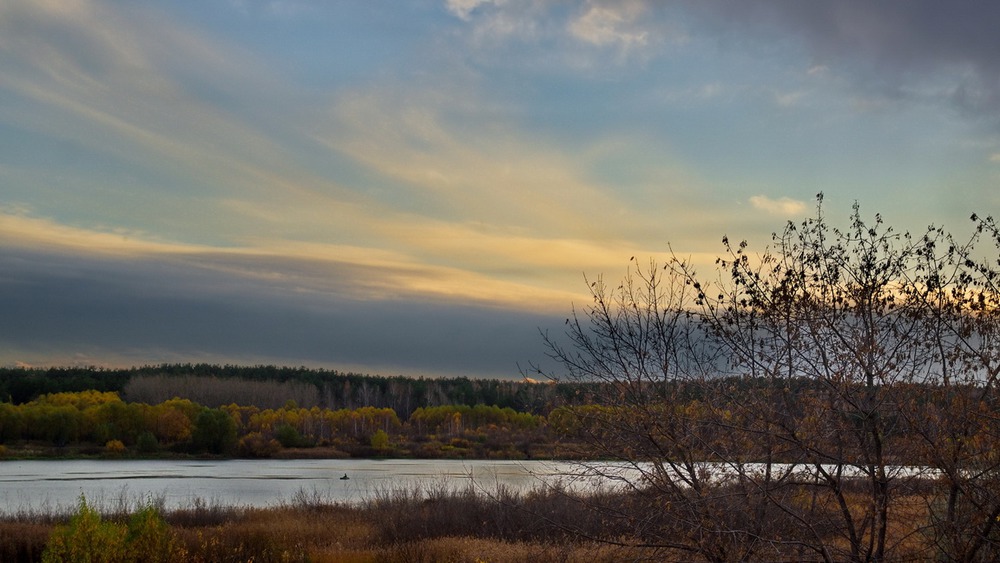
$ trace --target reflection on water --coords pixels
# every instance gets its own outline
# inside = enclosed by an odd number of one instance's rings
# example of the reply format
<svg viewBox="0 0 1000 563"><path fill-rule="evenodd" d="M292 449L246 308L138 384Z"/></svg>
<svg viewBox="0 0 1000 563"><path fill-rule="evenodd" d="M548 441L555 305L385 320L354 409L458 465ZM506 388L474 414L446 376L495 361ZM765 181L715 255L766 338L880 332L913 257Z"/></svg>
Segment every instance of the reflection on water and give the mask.
<svg viewBox="0 0 1000 563"><path fill-rule="evenodd" d="M526 491L554 483L575 468L569 463L533 461L429 460L227 460L221 461L109 460L33 461L0 461L0 513L34 510L57 512L73 509L81 494L97 506L118 506L120 502L132 503L161 498L168 509L201 503L244 506L263 506L292 501L297 494L317 495L325 501L358 502L377 492L401 488L430 487L464 488L472 485L488 493L500 486L519 491Z"/></svg>

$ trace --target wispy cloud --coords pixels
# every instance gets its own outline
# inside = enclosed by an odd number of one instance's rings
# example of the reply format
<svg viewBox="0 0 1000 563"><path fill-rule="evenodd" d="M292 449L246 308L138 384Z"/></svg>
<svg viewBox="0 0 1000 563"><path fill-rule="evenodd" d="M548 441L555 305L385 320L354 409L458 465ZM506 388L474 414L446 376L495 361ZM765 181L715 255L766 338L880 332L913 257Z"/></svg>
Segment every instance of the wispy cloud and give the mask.
<svg viewBox="0 0 1000 563"><path fill-rule="evenodd" d="M448 110L453 98L436 91L411 91L403 98L380 89L351 96L342 100L335 110L336 124L329 135L320 137L331 148L351 156L378 173L399 183L397 188L417 203L423 214L446 220L472 224L479 223L491 228L518 226L543 237L559 233L585 238L608 240L616 238L625 224L617 216L630 210L611 193L587 179L575 158L524 136L504 122L491 121L487 115L465 115L466 124L454 125ZM472 133L467 127L470 121L480 120ZM455 100L458 105L466 98L460 93ZM593 217L599 209L602 217Z"/></svg>
<svg viewBox="0 0 1000 563"><path fill-rule="evenodd" d="M196 241L205 238L236 241L249 226L246 217L223 213L242 206L226 206L226 202L241 201L244 209L295 200L308 209L347 209L361 199L332 179L304 166L288 141L310 142L296 130L308 108L295 108L296 119L280 118L288 110L272 102L296 96L279 79L245 51L195 32L166 15L134 6L130 25L118 25L123 15L103 3L80 1L72 14L18 4L20 13L31 25L9 16L0 18L0 53L6 67L18 70L0 74L0 88L18 100L0 113L7 120L36 135L52 136L96 155L91 166L109 169L107 190L122 191L122 199L110 206L100 199L82 199L76 211L107 215L107 221L146 226L153 230L169 229L175 237ZM167 201L191 196L216 213L213 223L163 214ZM143 178L129 190L120 189L124 169ZM226 99L240 99L246 108L241 112L225 105ZM85 48L55 38L75 37Z"/></svg>
<svg viewBox="0 0 1000 563"><path fill-rule="evenodd" d="M60 132L74 134L74 142L192 180L205 188L197 196L216 212L212 224L199 223L167 233L156 223L168 219L155 209L165 192L151 194L146 206L129 210L133 224L149 218L154 237L121 224L105 230L11 216L3 218L8 231L36 245L71 246L107 253L210 255L221 264L231 258L283 256L322 268L333 262L357 274L349 283L363 296L409 294L527 306L563 306L578 294L575 287L566 288L566 275L615 267L638 244L630 234L658 222L586 177L583 159L530 138L503 119L490 118L489 97L453 78L436 89L410 84L376 85L340 96L330 120L314 119L307 129L336 155L347 155L380 179L349 187L307 165L260 126L189 92L181 78L173 76L169 52L177 51L202 62L199 74L217 73L234 81L228 88L279 88L274 78L256 68L245 53L206 40L169 21L148 30L147 41L131 41L135 29L118 29L99 3L96 12L77 21L57 20L83 36L101 38L87 58L132 70L97 74L60 47L45 64L72 68L73 83L56 87L32 73L8 78L5 84L29 102L35 115L60 113L80 124ZM135 100L136 84L146 84L149 100ZM630 250L611 251L623 240ZM210 228L213 242L199 242ZM51 23L51 14L35 15ZM254 235L266 227L268 237ZM186 246L171 240L195 241ZM94 129L107 133L95 138Z"/></svg>
<svg viewBox="0 0 1000 563"><path fill-rule="evenodd" d="M774 199L764 195L755 195L750 198L750 202L753 207L773 215L788 216L797 215L803 213L807 207L805 202L785 197Z"/></svg>
<svg viewBox="0 0 1000 563"><path fill-rule="evenodd" d="M470 18L473 11L478 7L482 5L492 3L493 0L446 0L446 6L449 11L461 19L468 21Z"/></svg>
<svg viewBox="0 0 1000 563"><path fill-rule="evenodd" d="M638 24L646 10L644 4L634 1L630 2L617 2L613 4L592 4L581 14L569 23L569 32L579 40L598 46L616 46L626 51L646 45L650 40L650 32L641 28Z"/></svg>
<svg viewBox="0 0 1000 563"><path fill-rule="evenodd" d="M30 216L25 210L0 208L0 235L8 247L19 247L39 250L50 249L58 249L67 252L80 252L106 255L131 256L153 254L193 253L206 251L208 248L203 247L150 240L150 234L121 228L104 232L72 227L49 220Z"/></svg>
<svg viewBox="0 0 1000 563"><path fill-rule="evenodd" d="M8 248L100 259L132 259L167 262L197 269L225 273L236 279L254 279L280 291L307 291L318 294L365 300L394 300L402 298L476 302L482 306L523 308L527 310L558 310L581 295L577 289L562 287L544 274L553 268L577 267L581 262L594 261L596 244L579 241L523 239L519 241L500 236L487 236L444 225L435 233L423 228L416 236L427 248L429 254L450 256L462 267L418 261L414 256L373 247L291 241L270 238L251 241L257 244L234 248L225 248L150 240L148 234L127 231L103 232L68 226L18 213L0 213L0 234ZM620 263L620 256L604 248L602 262ZM503 269L513 269L522 275L504 276ZM400 235L413 234L410 227L400 226ZM533 285L522 281L524 277L537 279Z"/></svg>
<svg viewBox="0 0 1000 563"><path fill-rule="evenodd" d="M631 61L644 62L658 55L664 46L684 45L689 39L682 27L663 15L663 5L639 0L606 1L596 0L562 6L551 2L535 0L446 0L448 11L464 22L468 49L480 58L512 55L532 46L545 46L545 55L524 62L529 65L544 67L560 73L568 67L592 72L609 64L622 66Z"/></svg>
<svg viewBox="0 0 1000 563"><path fill-rule="evenodd" d="M775 100L778 105L784 107L792 107L798 105L805 95L805 93L801 91L797 91L793 92L789 92L777 93L775 96Z"/></svg>

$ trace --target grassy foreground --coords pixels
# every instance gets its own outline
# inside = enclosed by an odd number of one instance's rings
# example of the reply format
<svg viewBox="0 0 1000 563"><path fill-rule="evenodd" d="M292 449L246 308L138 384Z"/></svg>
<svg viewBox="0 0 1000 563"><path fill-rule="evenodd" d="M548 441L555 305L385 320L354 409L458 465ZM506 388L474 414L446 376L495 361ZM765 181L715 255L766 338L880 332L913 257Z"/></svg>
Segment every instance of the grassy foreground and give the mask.
<svg viewBox="0 0 1000 563"><path fill-rule="evenodd" d="M519 494L498 485L494 490L452 489L442 484L428 488L382 491L357 504L330 502L322 493L301 491L281 504L266 508L223 506L197 501L184 508L166 511L159 500L135 502L120 497L99 508L82 499L76 509L63 514L32 510L0 515L0 561L148 562L205 562L479 562L552 561L571 562L736 560L731 555L747 552L740 542L753 541L760 544L746 560L776 561L851 560L849 540L835 518L843 508L808 485L790 487L784 513L760 512L740 500L740 486L722 484L691 502L708 503L699 507L675 497L672 501L650 489L592 493L581 496L556 487ZM892 492L896 501L887 533L892 550L885 561L948 560L934 531L937 481L922 478ZM823 554L790 536L790 523L810 518ZM845 496L848 510L861 510L866 502L860 482L849 482ZM759 535L741 537L748 518L760 518ZM696 517L694 507L713 515L710 521Z"/></svg>
<svg viewBox="0 0 1000 563"><path fill-rule="evenodd" d="M122 502L111 508L93 508L83 498L74 515L28 512L0 516L0 561L118 561L267 562L271 561L350 562L451 562L576 561L592 563L641 559L642 551L585 538L590 534L600 535L601 521L581 516L581 500L556 490L517 496L501 489L489 494L472 490L412 490L381 493L357 506L325 502L321 495L302 492L289 502L269 508L225 507L198 502L187 508L164 512L152 504L128 507ZM574 522L571 530L565 523Z"/></svg>

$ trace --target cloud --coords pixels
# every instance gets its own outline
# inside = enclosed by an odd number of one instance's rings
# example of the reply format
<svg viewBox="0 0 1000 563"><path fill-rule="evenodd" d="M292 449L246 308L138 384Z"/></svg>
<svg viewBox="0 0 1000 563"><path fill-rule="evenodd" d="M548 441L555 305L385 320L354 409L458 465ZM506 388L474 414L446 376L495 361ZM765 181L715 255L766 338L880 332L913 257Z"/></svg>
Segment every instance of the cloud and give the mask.
<svg viewBox="0 0 1000 563"><path fill-rule="evenodd" d="M471 42L468 46L473 49L494 48L512 40L530 42L535 42L552 33L554 24L546 3L535 0L445 0L446 9L465 23Z"/></svg>
<svg viewBox="0 0 1000 563"><path fill-rule="evenodd" d="M149 240L149 234L125 229L111 231L98 231L76 228L31 216L23 209L0 207L0 236L5 242L6 246L38 249L45 248L58 248L68 252L83 252L107 255L130 256L146 254L162 254L195 253L206 249L193 245L186 245Z"/></svg>
<svg viewBox="0 0 1000 563"><path fill-rule="evenodd" d="M512 56L523 57L525 48L542 47L542 51L531 51L528 59L518 60L522 66L544 68L551 72L564 72L569 69L593 72L613 66L623 68L630 62L637 60L644 64L659 53L662 46L687 43L688 37L674 21L663 16L664 5L640 0L591 0L577 4L562 5L544 0L446 0L448 11L463 21L469 56L506 63L505 59Z"/></svg>
<svg viewBox="0 0 1000 563"><path fill-rule="evenodd" d="M359 48L354 34L333 43L306 33L291 47L278 40L237 45L274 22L267 9L304 3L244 2L248 17L222 10L235 24L192 19L203 12L146 3L122 5L80 0L73 2L0 2L0 123L15 133L4 145L22 151L0 164L8 200L24 208L0 210L0 236L9 272L0 279L37 308L45 305L30 284L95 302L62 306L92 316L108 303L111 332L149 335L135 346L150 350L157 328L141 326L141 319L165 315L172 327L190 324L205 343L213 330L225 335L226 349L248 356L253 342L272 356L279 353L267 338L296 350L295 337L312 344L307 357L317 357L320 341L291 326L281 335L283 308L310 328L360 346L356 337L329 326L368 326L364 310L391 324L393 306L409 315L405 328L424 334L437 330L433 307L442 307L442 331L487 331L490 315L509 320L566 311L572 301L580 302L581 273L622 273L629 256L658 256L670 240L681 253L711 249L724 228L763 231L771 215L801 214L803 203L757 195L748 201L762 213L739 213L732 204L756 193L788 193L751 170L738 195L728 188L742 182L750 160L763 170L777 153L810 174L818 168L777 143L740 119L763 105L802 126L780 143L824 130L806 113L825 92L815 84L842 86L849 72L863 85L859 53L878 53L878 47L832 46L842 39L800 36L813 61L794 49L792 72L776 56L740 75L707 46L717 36L745 46L749 33L767 45L779 36L784 47L804 29L833 25L809 19L833 11L787 5L789 13L740 6L754 17L728 24L723 11L687 6L701 21L656 1L555 3L544 0L449 0L441 11L419 3L405 50L392 40L376 49ZM981 110L990 104L990 87L976 82L984 75L976 63L941 74L939 62L928 73L964 80L963 91L946 82L925 94ZM383 30L395 11L361 9L367 26ZM171 328L164 341L195 355L198 343ZM319 59L349 43L353 49L341 67ZM915 95L908 72L889 73L903 93ZM280 65L267 67L270 48L288 48ZM696 44L673 53L661 48L691 39ZM260 339L242 332L241 325L263 327ZM783 125L753 112L764 127ZM846 27L839 32L869 35L871 30ZM80 339L82 353L98 336ZM893 67L891 56L868 58ZM359 15L345 7L343 22ZM797 107L780 113L773 103Z"/></svg>
<svg viewBox="0 0 1000 563"><path fill-rule="evenodd" d="M337 122L318 137L331 148L350 156L384 177L394 180L401 199L414 200L420 206L421 215L443 221L485 225L486 229L518 225L543 238L553 236L597 240L619 239L627 222L616 217L629 209L609 190L586 179L580 159L529 137L503 121L492 119L486 108L465 108L465 102L477 95L454 83L443 89L378 87L342 98L333 112ZM605 215L598 220L592 215L598 209Z"/></svg>
<svg viewBox="0 0 1000 563"><path fill-rule="evenodd" d="M796 215L803 213L806 209L806 203L786 197L782 197L777 199L773 199L763 195L754 195L749 200L752 206L756 209L764 211L770 214L783 216Z"/></svg>
<svg viewBox="0 0 1000 563"><path fill-rule="evenodd" d="M569 23L569 30L572 36L586 43L598 46L618 46L625 51L648 44L651 33L637 26L645 11L643 3L637 2L617 2L613 4L592 4L578 17Z"/></svg>
<svg viewBox="0 0 1000 563"><path fill-rule="evenodd" d="M420 263L392 250L261 238L256 247L224 248L149 240L147 233L93 231L31 216L25 210L9 209L0 214L0 305L8 322L0 323L0 365L18 362L120 365L181 361L304 364L392 374L423 375L516 376L516 363L543 357L537 327L554 327L578 294L475 273L467 269ZM485 253L502 247L499 240L480 239Z"/></svg>
<svg viewBox="0 0 1000 563"><path fill-rule="evenodd" d="M792 107L798 105L805 95L805 93L801 91L796 91L792 92L775 93L775 102L782 107Z"/></svg>
<svg viewBox="0 0 1000 563"><path fill-rule="evenodd" d="M53 137L83 148L118 167L131 166L163 174L179 175L215 191L259 189L264 190L307 183L290 163L289 151L275 140L268 117L282 114L272 101L292 97L280 79L254 62L254 57L230 44L209 39L149 6L110 7L100 2L78 1L72 13L44 9L31 3L19 3L0 19L0 61L6 71L0 75L0 92L7 91L17 103L2 117L32 133ZM237 98L249 108L245 114L222 102Z"/></svg>
<svg viewBox="0 0 1000 563"><path fill-rule="evenodd" d="M0 323L0 365L17 362L122 365L165 362L267 363L315 365L391 374L424 375L515 376L517 362L545 359L536 328L552 328L556 333L572 302L586 302L580 264L611 264L610 276L623 271L625 260L612 245L601 248L592 241L552 240L498 236L442 222L433 233L426 226L400 225L400 236L415 235L431 254L455 255L465 269L418 262L408 255L382 249L264 239L256 247L224 248L146 240L143 233L90 231L27 215L23 210L0 214L0 306L9 322ZM552 268L573 270L570 279L545 280ZM508 277L502 268L519 269Z"/></svg>
<svg viewBox="0 0 1000 563"><path fill-rule="evenodd" d="M81 2L79 17L57 16L25 4L23 10L41 31L0 20L0 42L42 42L38 49L11 48L2 55L29 61L12 68L50 68L49 72L26 71L0 75L0 87L17 94L26 109L9 112L27 128L53 135L102 156L101 167L112 171L105 187L97 177L77 206L60 197L44 203L44 218L25 213L0 213L0 231L22 248L172 261L199 270L225 271L236 279L268 280L273 286L372 301L397 297L541 310L563 309L576 297L580 272L616 269L638 245L635 234L663 222L650 211L636 210L612 190L588 178L586 158L532 137L507 120L510 111L463 82L464 77L434 75L435 89L420 83L373 84L343 93L329 117L300 107L298 120L277 124L257 115L282 116L282 107L257 107L256 99L297 99L240 49L204 37L167 16L137 8L124 15L99 2ZM217 100L235 97L258 112L251 117ZM77 36L86 49L40 38ZM123 187L122 177L136 169L143 184ZM343 169L356 172L350 184L335 179Z"/></svg>
<svg viewBox="0 0 1000 563"><path fill-rule="evenodd" d="M266 279L254 279L154 257L143 260L57 254L0 247L0 308L11 322L0 323L0 364L78 362L119 365L196 361L314 365L387 374L516 377L517 363L544 357L537 328L557 327L557 318L548 315L454 303L435 303L403 299L365 302L334 295L273 290Z"/></svg>
<svg viewBox="0 0 1000 563"><path fill-rule="evenodd" d="M593 261L596 245L590 242L529 239L515 240L499 235L493 236L441 223L435 232L426 227L399 226L401 238L415 235L426 252L453 255L457 265L426 263L402 252L365 246L281 240L273 238L251 240L251 246L225 248L149 240L144 233L95 231L58 224L50 220L0 212L0 236L8 248L63 256L78 255L93 260L137 260L171 264L190 271L205 271L228 277L230 284L248 283L271 291L333 296L363 302L409 299L420 302L473 303L480 307L554 311L563 309L580 294L560 287L559 281L547 280L544 271L571 265L577 272L581 262ZM527 283L522 275L505 276L490 264L502 264L520 273L533 271L534 283ZM604 250L604 260L610 260L614 253Z"/></svg>
<svg viewBox="0 0 1000 563"><path fill-rule="evenodd" d="M688 0L669 4L648 0L609 2L592 0L573 10L556 3L532 0L446 0L449 11L465 21L478 41L470 43L485 52L495 52L498 45L512 40L546 45L548 61L577 68L608 64L599 54L601 50L625 53L642 50L644 58L669 55L661 46L687 43L692 39L712 41L725 49L760 50L762 57L773 58L778 48L785 49L789 58L804 52L808 58L804 72L810 76L849 81L858 96L940 102L967 114L1000 120L1000 38L995 25L1000 19L1000 4L945 3L934 0L896 0L874 3L863 0L778 0L771 2L732 2L721 0ZM579 53L580 43L598 48L587 56Z"/></svg>
<svg viewBox="0 0 1000 563"><path fill-rule="evenodd" d="M600 131L573 139L563 146L513 119L507 108L495 105L475 85L454 79L432 85L379 83L343 95L332 109L332 121L317 129L316 137L334 152L349 156L379 178L382 200L396 204L367 219L365 228L392 246L421 261L443 264L493 277L513 279L517 274L539 287L576 289L580 272L619 271L627 256L663 253L668 240L682 245L685 251L704 250L697 242L706 231L713 238L733 221L729 213L704 211L717 205L708 193L712 189L672 155L670 146L645 137Z"/></svg>
<svg viewBox="0 0 1000 563"><path fill-rule="evenodd" d="M446 0L446 6L447 10L463 20L468 21L471 17L472 12L482 5L492 3L492 0Z"/></svg>
<svg viewBox="0 0 1000 563"><path fill-rule="evenodd" d="M861 0L827 0L811 2L780 0L773 2L727 2L715 0L686 2L688 12L702 16L707 31L723 38L738 34L755 36L759 43L773 45L776 37L795 37L806 46L813 59L810 73L820 68L825 73L851 78L855 89L894 98L922 98L950 104L961 111L1000 120L1000 43L995 24L1000 20L1000 4L944 3L933 0L898 0L874 3Z"/></svg>

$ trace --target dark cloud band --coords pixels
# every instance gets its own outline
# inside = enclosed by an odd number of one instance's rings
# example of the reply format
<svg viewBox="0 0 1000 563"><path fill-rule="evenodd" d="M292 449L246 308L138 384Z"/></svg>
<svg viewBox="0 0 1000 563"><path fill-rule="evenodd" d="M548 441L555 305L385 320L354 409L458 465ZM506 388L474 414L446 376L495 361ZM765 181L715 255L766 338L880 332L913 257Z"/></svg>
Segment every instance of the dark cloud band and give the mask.
<svg viewBox="0 0 1000 563"><path fill-rule="evenodd" d="M409 299L364 301L326 294L279 291L250 280L222 273L188 268L168 261L99 259L0 249L0 306L5 318L0 325L0 338L13 355L20 351L25 357L4 357L4 364L30 359L32 355L59 357L81 350L98 363L126 362L131 355L137 363L208 357L231 363L251 363L263 360L286 364L326 365L333 368L367 366L373 371L394 368L408 375L452 375L516 377L518 365L542 356L537 327L554 324L553 319L539 315L458 304L423 303Z"/></svg>

